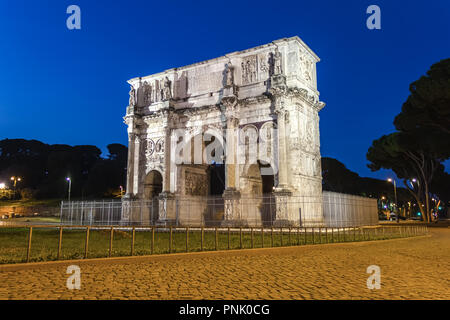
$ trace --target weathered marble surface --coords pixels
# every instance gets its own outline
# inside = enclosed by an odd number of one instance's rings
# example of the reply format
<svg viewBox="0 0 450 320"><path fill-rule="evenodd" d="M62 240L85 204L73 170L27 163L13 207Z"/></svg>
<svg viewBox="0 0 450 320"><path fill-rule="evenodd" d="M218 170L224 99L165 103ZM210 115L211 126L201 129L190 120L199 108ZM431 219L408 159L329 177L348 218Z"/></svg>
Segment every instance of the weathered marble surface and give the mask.
<svg viewBox="0 0 450 320"><path fill-rule="evenodd" d="M248 174L252 163L237 163L248 158L249 148L255 147L256 154L263 152L273 155L272 163L275 173L275 194L277 198L277 219L299 222L299 205L282 205L287 201L306 201L309 221L317 225L323 223L320 157L319 112L325 105L320 101L317 87L316 64L320 60L309 47L298 37L277 40L267 44L187 66L167 70L157 74L132 79L127 82L131 85L129 103L124 120L128 126L129 144L129 158L126 199L145 199L146 178L150 171L158 171L162 178L163 195L202 195L206 191L196 184L203 184L203 179L200 173L193 175L179 163L181 158L189 157L189 151L180 151L177 147L181 132L185 143L205 133L215 136L224 148L226 159L226 189L242 197L260 196L258 178ZM256 144L244 139L245 133L253 130L259 137ZM237 219L233 207L225 207L225 219ZM277 129L276 135L271 131L272 127ZM240 211L240 219L245 219ZM236 203L230 200L225 203Z"/></svg>

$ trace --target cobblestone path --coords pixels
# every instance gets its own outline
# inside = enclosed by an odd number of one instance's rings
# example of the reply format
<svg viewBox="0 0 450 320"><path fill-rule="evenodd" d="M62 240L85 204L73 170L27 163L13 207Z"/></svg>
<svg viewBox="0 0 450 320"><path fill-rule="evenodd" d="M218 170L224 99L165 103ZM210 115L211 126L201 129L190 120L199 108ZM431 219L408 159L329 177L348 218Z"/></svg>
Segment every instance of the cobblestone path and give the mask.
<svg viewBox="0 0 450 320"><path fill-rule="evenodd" d="M0 299L450 299L450 228L430 228L430 236L406 239L353 243L334 244L293 247L194 253L140 257L103 259L63 262L55 262L0 266ZM81 268L81 290L70 290L66 288L67 266L74 264ZM367 276L366 270L369 265L378 265L381 269L381 290L369 290L366 285Z"/></svg>

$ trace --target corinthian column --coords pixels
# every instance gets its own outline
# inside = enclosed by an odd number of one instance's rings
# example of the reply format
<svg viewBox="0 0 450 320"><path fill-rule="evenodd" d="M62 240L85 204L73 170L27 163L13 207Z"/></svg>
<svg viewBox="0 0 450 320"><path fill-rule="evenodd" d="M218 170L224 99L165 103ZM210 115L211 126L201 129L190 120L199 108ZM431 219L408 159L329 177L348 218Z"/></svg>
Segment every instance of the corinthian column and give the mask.
<svg viewBox="0 0 450 320"><path fill-rule="evenodd" d="M126 193L125 197L128 198L133 194L133 184L134 178L133 180L134 170L134 162L135 134L133 133L129 133L128 136L128 157L127 170Z"/></svg>
<svg viewBox="0 0 450 320"><path fill-rule="evenodd" d="M239 166L236 152L238 147L238 132L239 120L236 112L237 100L236 96L222 98L222 118L226 135L225 154L225 190L223 194L224 202L224 220L222 225L227 226L233 225L237 221L241 220L241 217L239 209L240 195L238 188L237 180L239 179L238 172Z"/></svg>
<svg viewBox="0 0 450 320"><path fill-rule="evenodd" d="M277 140L278 146L278 171L279 181L278 188L283 190L288 188L288 171L287 158L287 154L286 145L287 147L286 138L286 121L285 123L286 112L283 108L279 110L276 110L277 116L277 121L278 127L277 134L278 142Z"/></svg>
<svg viewBox="0 0 450 320"><path fill-rule="evenodd" d="M170 190L171 184L171 172L172 168L171 167L172 163L171 154L172 144L171 133L171 129L167 125L165 129L164 151L164 166L165 168L163 180L163 190L161 190L165 193L169 193L172 191Z"/></svg>
<svg viewBox="0 0 450 320"><path fill-rule="evenodd" d="M134 148L133 171L132 176L133 174L133 195L137 196L141 192L139 182L140 174L139 169L140 165L140 150L141 150L140 146L141 144L139 135L133 135L135 136L134 141Z"/></svg>

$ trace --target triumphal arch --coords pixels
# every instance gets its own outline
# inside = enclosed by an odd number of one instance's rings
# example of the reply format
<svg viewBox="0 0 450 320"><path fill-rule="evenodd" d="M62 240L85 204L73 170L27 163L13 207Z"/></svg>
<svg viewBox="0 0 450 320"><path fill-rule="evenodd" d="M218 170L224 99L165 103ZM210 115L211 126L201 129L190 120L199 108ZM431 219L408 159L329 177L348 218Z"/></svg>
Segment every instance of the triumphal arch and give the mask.
<svg viewBox="0 0 450 320"><path fill-rule="evenodd" d="M124 120L128 127L129 146L126 194L123 198L122 221L155 222L165 224L175 223L183 225L212 223L223 226L230 225L323 225L321 163L318 113L324 106L317 89L316 64L320 59L299 37L283 38L257 47L225 55L221 57L143 77L133 78L127 82L131 85L129 103Z"/></svg>

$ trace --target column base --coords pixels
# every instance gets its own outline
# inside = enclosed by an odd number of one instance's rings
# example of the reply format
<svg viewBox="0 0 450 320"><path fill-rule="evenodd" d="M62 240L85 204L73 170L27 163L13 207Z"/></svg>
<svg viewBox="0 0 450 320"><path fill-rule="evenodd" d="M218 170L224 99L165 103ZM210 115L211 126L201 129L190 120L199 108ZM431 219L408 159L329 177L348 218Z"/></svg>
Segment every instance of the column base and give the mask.
<svg viewBox="0 0 450 320"><path fill-rule="evenodd" d="M177 225L176 198L175 193L164 191L159 194L158 198L159 202L159 210L158 219L156 222L157 225Z"/></svg>
<svg viewBox="0 0 450 320"><path fill-rule="evenodd" d="M239 206L241 196L240 192L234 188L226 188L223 194L224 202L224 220L221 225L225 227L239 226L247 224L243 220L242 222Z"/></svg>
<svg viewBox="0 0 450 320"><path fill-rule="evenodd" d="M275 198L275 219L272 224L275 227L287 227L291 226L295 223L289 219L290 214L289 213L290 204L289 201L293 193L285 186L279 186L274 190L273 194Z"/></svg>

